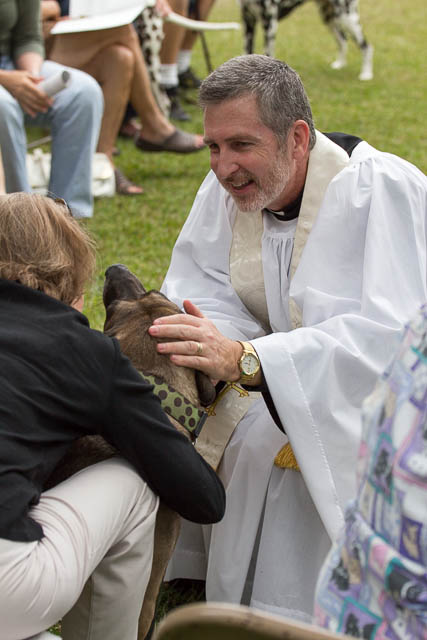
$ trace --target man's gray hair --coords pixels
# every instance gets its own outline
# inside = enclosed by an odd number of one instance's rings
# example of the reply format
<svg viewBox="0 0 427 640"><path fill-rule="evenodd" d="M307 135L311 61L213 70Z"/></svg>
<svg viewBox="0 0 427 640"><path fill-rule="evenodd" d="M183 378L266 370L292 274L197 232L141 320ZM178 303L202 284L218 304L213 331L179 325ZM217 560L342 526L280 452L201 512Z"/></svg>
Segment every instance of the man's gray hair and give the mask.
<svg viewBox="0 0 427 640"><path fill-rule="evenodd" d="M310 139L309 148L313 148L316 138L314 124L310 104L299 75L285 63L276 59L264 55L250 54L235 57L225 62L216 69L203 81L199 91L199 105L203 110L210 105L218 104L226 100L237 98L247 95L255 96L261 120L276 136L280 144L285 144L291 127L296 120L302 119L308 124L310 132Z"/></svg>

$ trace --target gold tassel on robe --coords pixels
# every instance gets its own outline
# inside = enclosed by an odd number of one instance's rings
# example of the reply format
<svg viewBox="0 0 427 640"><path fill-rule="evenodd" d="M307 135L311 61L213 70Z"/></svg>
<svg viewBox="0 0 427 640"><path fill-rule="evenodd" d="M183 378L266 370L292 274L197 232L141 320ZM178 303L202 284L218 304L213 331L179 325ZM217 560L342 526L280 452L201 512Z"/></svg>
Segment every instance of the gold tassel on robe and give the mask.
<svg viewBox="0 0 427 640"><path fill-rule="evenodd" d="M290 444L289 442L282 447L275 457L274 462L275 466L282 468L286 468L295 470L300 471L298 464Z"/></svg>

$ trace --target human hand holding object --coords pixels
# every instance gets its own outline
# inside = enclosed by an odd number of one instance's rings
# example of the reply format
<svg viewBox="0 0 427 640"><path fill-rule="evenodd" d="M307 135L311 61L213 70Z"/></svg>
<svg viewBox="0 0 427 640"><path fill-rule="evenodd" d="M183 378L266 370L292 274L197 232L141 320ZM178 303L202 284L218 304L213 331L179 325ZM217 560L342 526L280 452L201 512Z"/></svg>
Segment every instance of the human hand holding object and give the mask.
<svg viewBox="0 0 427 640"><path fill-rule="evenodd" d="M41 90L45 92L48 96L52 97L65 88L70 84L71 80L71 74L68 70L64 69L58 73L46 79L43 79L39 86Z"/></svg>
<svg viewBox="0 0 427 640"><path fill-rule="evenodd" d="M169 15L172 11L172 9L167 0L157 0L156 3L155 7L158 14L163 18Z"/></svg>
<svg viewBox="0 0 427 640"><path fill-rule="evenodd" d="M1 73L0 84L5 87L18 102L26 114L34 117L40 112L45 113L53 103L53 100L37 86L43 79L32 75L29 71L13 70L6 70Z"/></svg>

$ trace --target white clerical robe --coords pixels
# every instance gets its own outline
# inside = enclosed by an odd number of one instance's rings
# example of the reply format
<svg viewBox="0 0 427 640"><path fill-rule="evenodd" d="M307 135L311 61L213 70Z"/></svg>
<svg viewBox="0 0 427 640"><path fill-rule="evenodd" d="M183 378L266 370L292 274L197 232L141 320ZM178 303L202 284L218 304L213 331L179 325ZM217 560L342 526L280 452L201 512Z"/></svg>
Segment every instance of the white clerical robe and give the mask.
<svg viewBox="0 0 427 640"><path fill-rule="evenodd" d="M204 181L174 249L162 291L181 306L183 298L191 298L228 338L251 340L260 358L265 379L287 435L281 433L271 418L262 398L254 402L233 433L218 471L227 490L227 510L222 522L202 529L186 522L166 576L206 579L207 600L244 603L277 613L310 620L316 577L331 542L342 527L344 505L355 494L355 469L360 433L360 406L397 346L401 328L426 299L426 240L427 178L412 165L395 156L380 152L362 141L328 185L295 272L290 282L296 223L279 221L268 212L254 212L263 221L258 244L263 276L267 319L252 306L251 291L257 288L256 272L249 260L245 283L240 282L240 298L234 289L230 269L234 227L242 214L211 171ZM302 472L274 467L274 456L289 439ZM247 222L248 256L253 250L254 225ZM292 323L292 308L299 310L301 327ZM334 144L320 135L318 145ZM239 224L239 234L245 233L245 225ZM310 172L317 175L314 161ZM319 167L327 161L319 156Z"/></svg>

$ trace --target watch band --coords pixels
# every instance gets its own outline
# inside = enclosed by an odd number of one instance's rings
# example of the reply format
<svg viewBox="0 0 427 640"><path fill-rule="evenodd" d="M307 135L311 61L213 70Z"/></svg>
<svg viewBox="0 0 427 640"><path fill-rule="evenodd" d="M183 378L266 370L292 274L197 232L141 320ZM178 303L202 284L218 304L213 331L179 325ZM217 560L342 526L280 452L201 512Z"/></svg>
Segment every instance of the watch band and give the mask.
<svg viewBox="0 0 427 640"><path fill-rule="evenodd" d="M240 372L240 377L239 382L245 384L252 381L255 377L259 371L261 366L259 358L257 353L251 343L238 340L238 342L242 345L243 351L242 355L239 360L238 364ZM256 359L256 368L253 372L249 374L245 373L243 369L243 365L244 359L249 356Z"/></svg>

